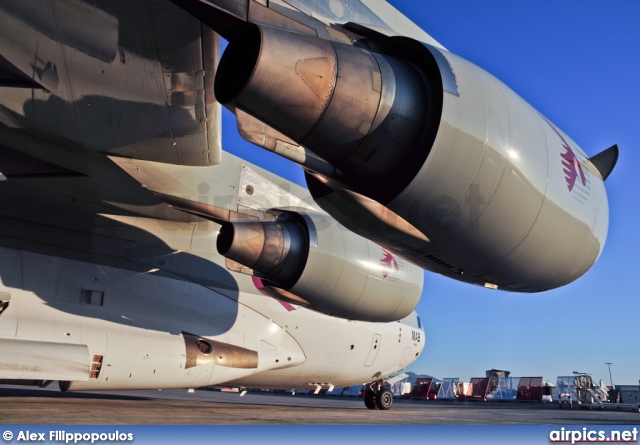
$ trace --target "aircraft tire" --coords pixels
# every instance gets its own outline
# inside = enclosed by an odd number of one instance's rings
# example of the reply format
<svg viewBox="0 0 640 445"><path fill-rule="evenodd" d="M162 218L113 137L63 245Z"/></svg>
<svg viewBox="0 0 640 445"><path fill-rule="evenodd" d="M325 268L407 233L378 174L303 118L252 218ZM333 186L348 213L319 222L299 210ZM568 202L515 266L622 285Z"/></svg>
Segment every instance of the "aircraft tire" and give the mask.
<svg viewBox="0 0 640 445"><path fill-rule="evenodd" d="M376 393L371 390L367 390L365 393L364 400L365 406L369 409L377 409L378 407L376 399Z"/></svg>
<svg viewBox="0 0 640 445"><path fill-rule="evenodd" d="M391 392L387 390L383 390L376 394L375 398L378 409L383 410L389 410L393 403L393 396Z"/></svg>

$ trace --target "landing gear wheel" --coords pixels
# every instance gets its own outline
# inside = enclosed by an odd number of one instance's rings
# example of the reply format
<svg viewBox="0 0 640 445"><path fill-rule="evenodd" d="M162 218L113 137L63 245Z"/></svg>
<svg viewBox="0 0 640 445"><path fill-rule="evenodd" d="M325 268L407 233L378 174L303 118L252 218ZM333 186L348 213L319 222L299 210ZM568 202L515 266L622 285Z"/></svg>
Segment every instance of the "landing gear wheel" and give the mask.
<svg viewBox="0 0 640 445"><path fill-rule="evenodd" d="M377 409L378 407L376 400L376 393L370 389L368 389L365 393L364 400L365 406L369 409Z"/></svg>
<svg viewBox="0 0 640 445"><path fill-rule="evenodd" d="M383 410L389 410L393 403L393 397L392 393L388 390L382 390L376 394L375 400L377 405L378 409Z"/></svg>
<svg viewBox="0 0 640 445"><path fill-rule="evenodd" d="M383 380L377 380L366 385L366 389L364 397L365 406L369 409L375 409L386 410L390 409L393 403L393 396L391 392L385 388Z"/></svg>

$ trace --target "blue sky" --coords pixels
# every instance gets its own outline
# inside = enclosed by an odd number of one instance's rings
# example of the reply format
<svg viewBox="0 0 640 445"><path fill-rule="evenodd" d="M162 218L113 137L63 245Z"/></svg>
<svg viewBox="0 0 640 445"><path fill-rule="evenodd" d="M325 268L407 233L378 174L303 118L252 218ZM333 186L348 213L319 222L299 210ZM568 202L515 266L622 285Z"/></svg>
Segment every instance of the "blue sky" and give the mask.
<svg viewBox="0 0 640 445"><path fill-rule="evenodd" d="M554 382L558 375L569 375L574 371L589 372L596 379L610 380L606 363L610 361L614 384L637 384L640 377L640 300L635 267L640 265L639 207L640 183L634 169L640 162L637 146L640 137L640 2L633 0L606 2L590 0L485 1L441 0L390 0L392 4L448 49L485 69L508 85L575 140L588 155L593 155L616 143L620 146L620 161L606 183L609 198L610 220L607 243L597 264L584 276L568 286L540 294L521 294L489 291L426 272L424 294L417 309L425 326L427 341L425 351L409 370L441 377L459 377L466 380L492 368L507 369L517 376L542 376ZM227 150L295 182L304 184L301 168L240 140L233 117L226 111L223 117L223 147Z"/></svg>

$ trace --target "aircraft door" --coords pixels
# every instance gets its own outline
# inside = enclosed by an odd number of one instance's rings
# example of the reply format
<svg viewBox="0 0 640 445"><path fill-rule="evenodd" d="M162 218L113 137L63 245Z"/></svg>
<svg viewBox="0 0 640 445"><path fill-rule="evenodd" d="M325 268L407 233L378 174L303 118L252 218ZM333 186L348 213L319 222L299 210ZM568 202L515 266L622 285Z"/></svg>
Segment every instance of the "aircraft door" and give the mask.
<svg viewBox="0 0 640 445"><path fill-rule="evenodd" d="M381 335L376 333L373 337L371 346L370 351L367 357L365 362L365 366L368 367L372 365L376 358L381 344Z"/></svg>
<svg viewBox="0 0 640 445"><path fill-rule="evenodd" d="M399 364L402 368L407 367L410 362L411 357L412 359L411 349L410 347L406 347L402 358Z"/></svg>

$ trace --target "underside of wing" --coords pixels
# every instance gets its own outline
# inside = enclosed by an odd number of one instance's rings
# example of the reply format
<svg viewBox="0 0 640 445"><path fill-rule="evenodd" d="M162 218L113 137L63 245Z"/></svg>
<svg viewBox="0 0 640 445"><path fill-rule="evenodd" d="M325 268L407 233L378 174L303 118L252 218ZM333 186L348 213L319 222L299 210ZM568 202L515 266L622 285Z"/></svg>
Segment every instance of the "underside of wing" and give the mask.
<svg viewBox="0 0 640 445"><path fill-rule="evenodd" d="M101 1L93 2L91 6L81 0L61 1L42 1L28 2L0 2L0 19L3 25L0 31L0 81L4 85L0 121L3 128L24 129L37 138L84 151L93 151L181 165L212 165L220 162L220 108L215 100L212 87L218 58L218 37L212 30L169 1L132 3ZM32 151L27 154L44 159L44 154ZM61 159L47 159L61 165Z"/></svg>

